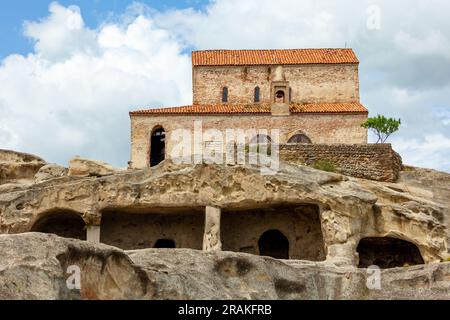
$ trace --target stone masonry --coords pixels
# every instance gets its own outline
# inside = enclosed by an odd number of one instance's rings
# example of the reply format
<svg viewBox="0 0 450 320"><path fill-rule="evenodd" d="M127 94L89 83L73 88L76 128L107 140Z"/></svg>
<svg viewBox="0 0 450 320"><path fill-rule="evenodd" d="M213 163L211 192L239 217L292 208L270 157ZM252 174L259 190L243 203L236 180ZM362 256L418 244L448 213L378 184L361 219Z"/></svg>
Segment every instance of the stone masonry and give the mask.
<svg viewBox="0 0 450 320"><path fill-rule="evenodd" d="M399 173L402 169L402 161L400 155L393 150L390 144L337 144L333 145L327 144L282 144L280 147L280 158L285 161L302 165L313 165L321 160L330 162L335 166L337 171L343 174L355 177L380 181L386 181L395 182L398 178Z"/></svg>
<svg viewBox="0 0 450 320"><path fill-rule="evenodd" d="M234 66L206 67L200 66L194 68L193 81L194 104L209 104L216 103L221 100L223 87L229 87L229 103L254 103L254 90L257 85L260 89L261 103L272 103L271 82L276 76L276 68L272 66ZM346 102L359 102L358 65L351 64L337 65L305 65L283 66L282 71L284 75L283 80L288 81L291 89L291 102L295 103Z"/></svg>
<svg viewBox="0 0 450 320"><path fill-rule="evenodd" d="M154 128L163 125L166 133L166 157L170 158L173 146L177 143L176 139L172 139L172 133L177 129L189 129L193 136L195 121L201 121L204 133L209 129L217 129L224 133L228 129L267 129L270 137L271 130L276 129L280 130L280 143L286 143L294 134L301 133L307 135L313 143L332 144L337 142L347 144L364 144L367 140L367 130L360 126L367 118L367 114L306 114L274 117L270 115L252 115L231 116L227 115L212 115L200 117L193 115L140 116L132 116L131 121L131 159L133 168L144 168L148 166L150 155L150 136ZM248 136L249 140L253 138Z"/></svg>

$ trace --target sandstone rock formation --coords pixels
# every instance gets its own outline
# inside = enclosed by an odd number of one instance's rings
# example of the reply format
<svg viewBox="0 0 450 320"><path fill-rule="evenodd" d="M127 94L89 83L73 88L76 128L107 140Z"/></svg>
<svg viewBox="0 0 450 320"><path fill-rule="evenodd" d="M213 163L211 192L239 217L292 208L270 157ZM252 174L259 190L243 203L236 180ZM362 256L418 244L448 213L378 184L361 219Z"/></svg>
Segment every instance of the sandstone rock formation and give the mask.
<svg viewBox="0 0 450 320"><path fill-rule="evenodd" d="M35 182L37 183L58 178L66 176L68 173L68 169L59 165L55 164L48 164L40 168L40 169L36 174L34 178L35 178Z"/></svg>
<svg viewBox="0 0 450 320"><path fill-rule="evenodd" d="M35 174L46 164L44 160L36 156L29 154L6 150L0 150L0 185L5 184L11 182L21 182L33 179Z"/></svg>
<svg viewBox="0 0 450 320"><path fill-rule="evenodd" d="M306 167L283 164L277 174L270 176L262 176L258 168L246 166L194 165L176 165L167 161L158 167L146 170L130 170L103 177L63 177L29 185L14 185L0 189L0 233L20 233L32 230L36 223L50 214L66 215L69 211L79 215L88 226L100 226L104 212L115 210L136 214L152 212L157 209L162 212L177 210L197 210L208 207L220 208L225 211L256 209L280 205L298 205L313 204L319 208L321 226L327 261L339 264L356 265L358 259L356 247L361 239L368 237L384 237L389 236L409 241L417 246L426 263L444 261L448 256L448 203L435 200L433 191L415 186L410 188L407 181L401 184L385 183L346 177L338 174L323 172Z"/></svg>
<svg viewBox="0 0 450 320"><path fill-rule="evenodd" d="M406 187L406 192L412 192L421 197L430 199L429 200L440 204L445 209L442 213L445 218L448 238L448 242L450 243L450 186L450 174L434 170L408 166L401 174L397 185Z"/></svg>
<svg viewBox="0 0 450 320"><path fill-rule="evenodd" d="M83 298L155 299L260 298L276 299L305 298L448 298L449 265L445 263L449 258L450 200L450 174L407 166L395 184L354 178L301 166L282 163L279 171L272 175L262 175L260 168L254 166L197 164L193 165L178 165L166 160L155 168L140 170L119 170L106 164L77 158L72 161L69 170L34 159L39 168L32 175L0 185L0 235L0 256L5 257L0 264L0 289L1 297L62 298L80 298L80 294L65 290L63 269L74 263L92 271L86 275ZM284 261L258 257L265 249L260 237L263 232L272 229L284 229L289 248L282 254L293 259ZM389 292L368 291L364 284L367 271L356 267L367 267L373 264L389 269L383 271L383 285ZM84 242L28 233L36 231L89 241ZM26 271L37 284L28 284L17 279ZM124 251L123 250L165 247L184 248L170 251L154 249ZM91 242L100 242L114 246L95 245Z"/></svg>
<svg viewBox="0 0 450 320"><path fill-rule="evenodd" d="M367 270L350 267L337 267L331 264L299 261L285 261L239 253L225 252L204 252L185 249L153 249L125 252L115 248L43 234L31 233L20 235L0 235L0 299L151 299L155 300L202 299L404 299L447 299L450 295L450 262L381 271L380 287L367 285L371 275ZM70 277L74 266L79 268L81 278L80 289L69 289L67 282L72 283Z"/></svg>
<svg viewBox="0 0 450 320"><path fill-rule="evenodd" d="M69 166L69 170L68 175L75 177L77 176L82 177L99 177L111 175L118 172L123 171L116 168L104 162L85 159L77 156L70 161Z"/></svg>

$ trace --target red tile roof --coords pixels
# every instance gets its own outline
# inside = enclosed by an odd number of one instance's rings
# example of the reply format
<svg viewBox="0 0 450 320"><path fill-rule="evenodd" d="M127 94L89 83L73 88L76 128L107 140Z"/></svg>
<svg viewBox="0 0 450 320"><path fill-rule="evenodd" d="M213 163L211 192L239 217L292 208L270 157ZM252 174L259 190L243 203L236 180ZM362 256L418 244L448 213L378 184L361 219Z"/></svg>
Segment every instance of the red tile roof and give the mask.
<svg viewBox="0 0 450 320"><path fill-rule="evenodd" d="M257 105L255 104L216 104L212 105L193 105L177 107L141 110L130 112L130 116L139 115L183 115L196 114L200 115L229 114L270 114L270 105L266 104ZM368 111L361 103L319 103L317 104L294 104L290 105L291 113L367 113Z"/></svg>
<svg viewBox="0 0 450 320"><path fill-rule="evenodd" d="M359 62L355 54L352 49L283 49L281 50L216 50L194 51L192 55L193 66L223 66L246 65L285 65L308 64L344 64L342 63L358 64Z"/></svg>

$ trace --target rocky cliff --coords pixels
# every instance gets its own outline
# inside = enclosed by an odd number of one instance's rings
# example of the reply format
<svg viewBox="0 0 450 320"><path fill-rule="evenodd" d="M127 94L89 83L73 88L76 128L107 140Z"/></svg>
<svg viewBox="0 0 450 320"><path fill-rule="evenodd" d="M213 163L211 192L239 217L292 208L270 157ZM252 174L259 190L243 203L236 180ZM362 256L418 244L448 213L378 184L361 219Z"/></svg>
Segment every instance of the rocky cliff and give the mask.
<svg viewBox="0 0 450 320"><path fill-rule="evenodd" d="M0 150L0 185L10 182L15 182L33 179L38 170L45 165L45 161L39 157L29 154L6 150Z"/></svg>
<svg viewBox="0 0 450 320"><path fill-rule="evenodd" d="M186 249L153 249L125 252L116 248L75 240L66 239L51 235L31 233L22 235L0 235L0 299L197 299L377 299L448 299L450 295L450 262L385 270L381 271L380 286L373 289L368 284L371 275L367 270L350 267L338 267L332 264L301 261L286 261L246 254L227 252L204 252ZM73 266L79 267L81 277L79 289L70 286Z"/></svg>
<svg viewBox="0 0 450 320"><path fill-rule="evenodd" d="M371 181L317 170L307 167L282 163L279 171L272 175L262 175L258 167L236 165L224 166L207 164L179 165L166 161L154 168L142 170L118 170L104 163L75 158L68 168L47 164L36 157L31 162L40 164L25 176L3 180L0 184L0 291L0 298L34 298L69 299L73 298L164 299L253 299L304 299L449 298L449 274L450 186L450 174L406 166L395 183ZM260 232L269 229L282 229L291 245L287 254L297 260L279 260L257 256ZM65 270L74 264L83 269L81 293L67 290ZM366 285L368 270L356 268L377 264L382 268L382 290L369 290ZM123 250L153 247L153 243L147 239L152 233L159 233L163 241L170 235L177 238L177 249ZM114 245L114 247L41 234L47 232L84 240L87 229L87 239ZM10 161L13 169L17 161Z"/></svg>

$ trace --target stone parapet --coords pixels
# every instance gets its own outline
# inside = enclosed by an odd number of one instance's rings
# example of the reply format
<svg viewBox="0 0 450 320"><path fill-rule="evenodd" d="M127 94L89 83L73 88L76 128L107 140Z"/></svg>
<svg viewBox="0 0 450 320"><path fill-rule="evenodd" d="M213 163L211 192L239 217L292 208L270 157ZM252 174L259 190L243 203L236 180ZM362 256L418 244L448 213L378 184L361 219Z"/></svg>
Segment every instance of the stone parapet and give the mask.
<svg viewBox="0 0 450 320"><path fill-rule="evenodd" d="M391 144L281 144L279 149L280 151L280 160L292 163L311 166L315 166L320 161L325 161L330 163L335 167L335 171L350 176L379 181L395 182L398 178L399 173L402 169L402 160L400 155L393 150Z"/></svg>

